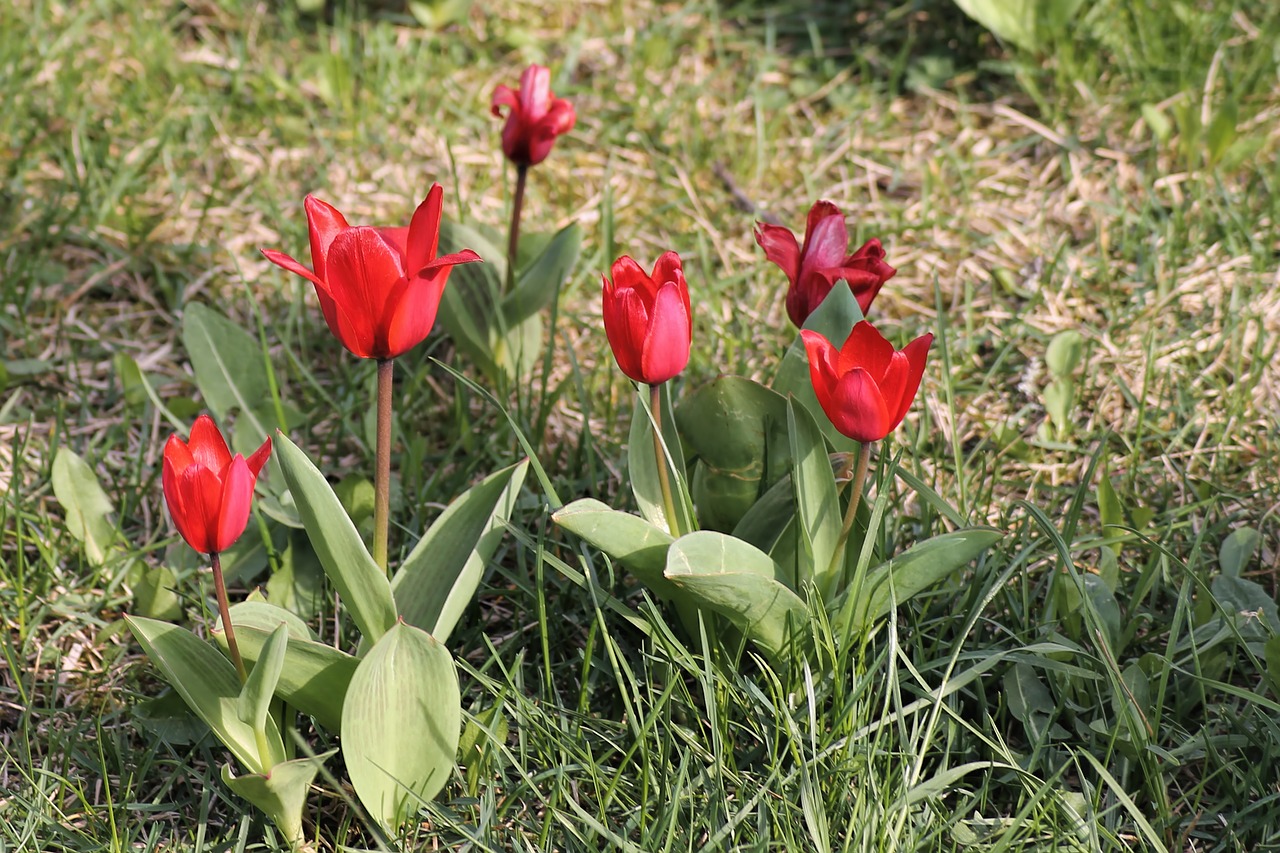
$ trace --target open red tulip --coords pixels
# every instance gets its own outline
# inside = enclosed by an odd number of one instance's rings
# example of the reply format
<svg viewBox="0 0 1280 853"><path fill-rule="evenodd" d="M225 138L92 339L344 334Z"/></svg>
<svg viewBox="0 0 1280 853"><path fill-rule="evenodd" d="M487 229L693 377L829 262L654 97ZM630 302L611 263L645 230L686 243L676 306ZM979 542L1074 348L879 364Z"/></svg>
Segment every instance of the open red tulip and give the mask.
<svg viewBox="0 0 1280 853"><path fill-rule="evenodd" d="M801 332L808 358L811 379L819 404L839 432L855 441L868 442L883 439L901 423L919 388L933 335L923 335L898 352L868 321L861 321L854 326L844 344L838 349L822 334L807 329Z"/></svg>
<svg viewBox="0 0 1280 853"><path fill-rule="evenodd" d="M454 265L482 260L469 248L457 253L437 257L443 194L440 184L435 184L415 211L407 229L382 229L349 225L339 210L309 194L305 201L313 269L308 269L286 254L270 249L261 250L268 260L313 282L327 325L344 346L356 356L382 360L394 358L420 343L432 329L447 279Z"/></svg>
<svg viewBox="0 0 1280 853"><path fill-rule="evenodd" d="M847 282L865 315L884 283L896 274L896 269L884 262L886 254L878 239L869 240L853 254L846 256L848 237L844 216L836 205L828 201L817 201L809 212L803 246L798 245L795 237L788 228L757 222L756 241L764 249L766 256L786 273L790 283L786 299L788 315L796 327L802 327L809 314L821 304L837 281L843 280Z"/></svg>
<svg viewBox="0 0 1280 853"><path fill-rule="evenodd" d="M209 415L201 415L192 427L189 441L185 442L176 434L170 436L164 448L162 478L163 491L170 514L180 534L194 550L207 554L219 553L231 546L243 532L247 523L256 480L271 451L270 437L246 460L241 454L232 457L224 438Z"/></svg>
<svg viewBox="0 0 1280 853"><path fill-rule="evenodd" d="M689 294L678 254L669 250L658 259L651 277L629 256L622 256L612 264L612 280L603 276L602 307L606 334L620 369L631 379L651 385L661 384L679 374L688 363L691 341L691 311Z"/></svg>
<svg viewBox="0 0 1280 853"><path fill-rule="evenodd" d="M502 135L503 150L508 159L520 166L531 166L542 162L549 154L557 137L572 129L576 120L575 110L569 101L554 96L550 89L550 72L548 68L534 64L526 69L521 76L519 87L514 90L505 85L498 85L492 97L491 110L494 116L502 117L502 106L509 107Z"/></svg>

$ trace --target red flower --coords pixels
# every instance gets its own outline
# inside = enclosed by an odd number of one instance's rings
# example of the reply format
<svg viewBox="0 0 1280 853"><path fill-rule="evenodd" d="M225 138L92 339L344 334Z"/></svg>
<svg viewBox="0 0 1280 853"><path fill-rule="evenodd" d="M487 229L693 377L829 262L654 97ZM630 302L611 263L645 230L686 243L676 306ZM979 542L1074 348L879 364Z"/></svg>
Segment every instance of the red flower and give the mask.
<svg viewBox="0 0 1280 853"><path fill-rule="evenodd" d="M432 329L444 288L453 265L482 260L470 249L437 258L443 191L439 184L433 184L425 200L418 206L407 229L383 229L349 226L342 214L332 206L308 194L305 202L314 272L279 251L263 249L266 259L313 282L328 327L344 346L357 357L383 359L394 358L420 343Z"/></svg>
<svg viewBox="0 0 1280 853"><path fill-rule="evenodd" d="M678 254L668 251L658 259L651 277L629 256L620 257L612 266L613 280L603 277L602 307L606 334L620 369L631 379L651 385L660 384L679 374L688 363L691 340L691 310L688 290Z"/></svg>
<svg viewBox="0 0 1280 853"><path fill-rule="evenodd" d="M847 281L864 315L885 282L896 274L896 269L884 262L885 253L878 239L869 240L853 254L846 257L848 238L843 213L830 201L817 201L809 211L803 247L798 247L795 237L787 228L757 222L756 241L764 249L766 256L786 273L790 282L786 300L788 314L795 325L801 327L809 315L821 304L837 281Z"/></svg>
<svg viewBox="0 0 1280 853"><path fill-rule="evenodd" d="M531 166L542 162L550 153L556 137L572 129L576 120L574 108L569 101L555 97L550 89L550 70L535 64L529 66L521 76L519 88L514 90L505 85L498 85L492 97L491 110L494 116L502 117L501 106L509 107L502 137L503 152L511 161L521 166Z"/></svg>
<svg viewBox="0 0 1280 853"><path fill-rule="evenodd" d="M244 531L257 478L271 451L270 436L247 460L239 453L233 458L223 437L212 419L207 415L201 415L192 427L189 442L185 442L176 434L169 437L164 449L162 480L164 496L175 525L186 542L196 551L208 554L222 552L232 545Z"/></svg>
<svg viewBox="0 0 1280 853"><path fill-rule="evenodd" d="M844 344L837 350L828 339L819 333L808 330L800 332L806 347L812 384L821 407L839 432L855 441L868 442L883 439L901 423L919 388L933 335L927 334L913 341L899 352L868 321L861 321L854 326Z"/></svg>

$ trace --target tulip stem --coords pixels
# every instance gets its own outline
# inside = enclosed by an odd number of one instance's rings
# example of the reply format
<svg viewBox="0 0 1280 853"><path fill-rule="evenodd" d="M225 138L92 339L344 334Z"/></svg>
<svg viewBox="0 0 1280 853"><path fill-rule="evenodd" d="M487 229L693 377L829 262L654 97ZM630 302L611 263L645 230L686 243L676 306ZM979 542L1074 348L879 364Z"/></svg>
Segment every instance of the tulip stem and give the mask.
<svg viewBox="0 0 1280 853"><path fill-rule="evenodd" d="M376 436L374 530L373 555L375 562L389 576L388 561L391 431L394 359L379 359L377 371L377 432Z"/></svg>
<svg viewBox="0 0 1280 853"><path fill-rule="evenodd" d="M669 533L675 538L680 535L662 435L662 383L650 385L650 406L654 424L653 434L654 448L657 468Z"/></svg>
<svg viewBox="0 0 1280 853"><path fill-rule="evenodd" d="M213 551L210 555L216 595L224 634L226 638L229 652L242 684L247 681L247 671L239 651L238 646L229 612L229 604L219 554Z"/></svg>
<svg viewBox="0 0 1280 853"><path fill-rule="evenodd" d="M834 578L837 569L843 560L847 542L860 503L869 465L870 451L874 442L860 442L850 488L849 504L844 517L841 531L826 574L827 578Z"/></svg>
<svg viewBox="0 0 1280 853"><path fill-rule="evenodd" d="M512 215L509 233L509 240L507 262L506 293L512 292L514 288L522 210L528 169L527 165L519 164L517 168L517 175L512 208Z"/></svg>

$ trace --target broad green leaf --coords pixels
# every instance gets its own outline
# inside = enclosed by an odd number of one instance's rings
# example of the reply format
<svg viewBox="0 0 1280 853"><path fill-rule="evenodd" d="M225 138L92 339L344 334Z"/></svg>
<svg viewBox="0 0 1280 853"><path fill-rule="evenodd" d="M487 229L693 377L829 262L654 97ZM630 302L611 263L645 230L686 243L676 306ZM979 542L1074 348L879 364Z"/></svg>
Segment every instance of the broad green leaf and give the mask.
<svg viewBox="0 0 1280 853"><path fill-rule="evenodd" d="M527 460L493 474L455 499L435 521L405 560L392 582L392 590L398 610L404 621L429 633L441 642L446 642L463 611L472 601L486 565L501 538L528 469Z"/></svg>
<svg viewBox="0 0 1280 853"><path fill-rule="evenodd" d="M1268 590L1256 582L1243 578L1220 575L1211 583L1211 594L1225 612L1236 618L1242 636L1247 640L1263 640L1272 634L1280 634L1280 618L1276 602Z"/></svg>
<svg viewBox="0 0 1280 853"><path fill-rule="evenodd" d="M1104 538L1110 538L1124 533L1118 528L1124 525L1124 517L1122 505L1114 487L1109 478L1104 472L1099 481L1097 496L1100 519L1102 529L1101 533ZM1122 543L1116 542L1110 545L1111 550L1118 555L1122 548Z"/></svg>
<svg viewBox="0 0 1280 853"><path fill-rule="evenodd" d="M836 430L818 402L812 386L806 350L802 339L798 335L784 356L772 383L772 388L784 397L793 396L808 410L830 444L838 451L855 451L858 443L844 436ZM838 348L844 343L856 323L865 319L851 290L846 286L836 286L806 320L804 328L822 333Z"/></svg>
<svg viewBox="0 0 1280 853"><path fill-rule="evenodd" d="M683 397L675 412L675 418L685 451L691 461L691 491L699 522L703 529L730 531L737 525L761 495L787 472L789 454L786 433L786 400L771 389L743 377L720 376Z"/></svg>
<svg viewBox="0 0 1280 853"><path fill-rule="evenodd" d="M286 759L280 734L273 720L268 716L266 739L269 750L265 767L253 728L242 721L238 713L241 684L233 666L222 654L187 630L171 624L141 617L125 616L126 621L146 653L164 677L243 765L255 773L265 773L275 764Z"/></svg>
<svg viewBox="0 0 1280 853"><path fill-rule="evenodd" d="M446 782L454 764L461 728L460 694L455 665L446 648L422 630L402 622L389 629L361 661L353 677L342 714L341 738L349 777L362 804L383 827L394 834L419 799L431 799Z"/></svg>
<svg viewBox="0 0 1280 853"><path fill-rule="evenodd" d="M1032 51L1038 49L1035 21L1035 0L955 0L956 4L969 16L989 30L1002 40Z"/></svg>
<svg viewBox="0 0 1280 853"><path fill-rule="evenodd" d="M1064 378L1051 380L1043 390L1043 402L1046 410L1059 435L1063 435L1071 425L1070 415L1074 404L1075 392L1075 386L1073 380Z"/></svg>
<svg viewBox="0 0 1280 853"><path fill-rule="evenodd" d="M547 307L555 297L566 278L570 275L580 253L582 237L581 227L571 224L557 232L540 255L529 265L519 271L518 279L513 290L503 301L501 308L503 316L508 324L516 325Z"/></svg>
<svg viewBox="0 0 1280 853"><path fill-rule="evenodd" d="M733 536L750 544L770 554L787 528L793 524L797 513L795 489L789 474L782 478L760 497L742 517L732 532ZM798 587L794 581L789 585Z"/></svg>
<svg viewBox="0 0 1280 853"><path fill-rule="evenodd" d="M1085 339L1081 333L1072 328L1058 333L1051 340L1046 350L1045 364L1052 376L1059 379L1064 379L1073 375L1080 363L1083 356Z"/></svg>
<svg viewBox="0 0 1280 853"><path fill-rule="evenodd" d="M302 814L312 781L324 762L337 753L335 749L312 757L281 762L274 765L266 775L257 774L235 777L229 766L223 765L221 773L223 781L236 793L268 815L281 831L288 843L298 850L305 840L302 821Z"/></svg>
<svg viewBox="0 0 1280 853"><path fill-rule="evenodd" d="M675 540L664 530L642 518L613 509L596 499L580 499L554 512L552 518L557 525L577 536L624 565L647 587L661 598L670 599L675 591L663 575L669 547Z"/></svg>
<svg viewBox="0 0 1280 853"><path fill-rule="evenodd" d="M272 603L290 610L305 621L314 617L324 604L324 569L307 536L301 531L291 531L278 568L271 575L266 584L267 596Z"/></svg>
<svg viewBox="0 0 1280 853"><path fill-rule="evenodd" d="M137 611L143 616L164 621L175 620L182 616L181 602L176 592L176 579L173 572L166 566L157 566L143 571L141 580L134 585L134 598Z"/></svg>
<svg viewBox="0 0 1280 853"><path fill-rule="evenodd" d="M1261 541L1261 536L1256 529L1249 527L1241 527L1231 532L1223 541L1219 550L1219 564L1222 575L1228 577L1239 577L1252 558Z"/></svg>
<svg viewBox="0 0 1280 853"><path fill-rule="evenodd" d="M1003 691L1010 711L1014 717L1026 727L1028 739L1033 744L1038 742L1046 732L1058 706L1048 689L1041 681L1034 667L1026 663L1017 663L1007 671L1002 680Z"/></svg>
<svg viewBox="0 0 1280 853"><path fill-rule="evenodd" d="M496 317L497 325L491 330L490 347L494 363L503 370L508 378L514 380L528 373L537 363L542 354L543 330L544 318L535 313L514 325L508 325L503 317Z"/></svg>
<svg viewBox="0 0 1280 853"><path fill-rule="evenodd" d="M632 488L642 515L651 523L671 533L688 533L697 527L687 499L687 490L681 486L688 482L684 464L684 457L671 405L670 383L664 383L661 389L662 436L665 446L664 459L658 460L654 444L652 415L649 406L648 386L641 386L632 418L627 454L628 467ZM658 464L667 464L677 517L674 524L667 518L660 484ZM674 463L674 471L668 462Z"/></svg>
<svg viewBox="0 0 1280 853"><path fill-rule="evenodd" d="M779 577L780 569L769 556L748 543L715 531L699 531L680 538L669 549L665 577L680 590L678 598L723 615L770 656L777 657L785 649L797 630L808 622L808 610L804 603Z"/></svg>
<svg viewBox="0 0 1280 853"><path fill-rule="evenodd" d="M131 409L140 409L148 399L146 384L147 380L136 361L125 352L117 352L112 359L113 369L120 384L126 405ZM0 391L4 387L0 385Z"/></svg>
<svg viewBox="0 0 1280 853"><path fill-rule="evenodd" d="M824 600L829 600L835 593L840 582L843 566L831 564L838 546L842 522L842 515L835 477L824 439L817 425L807 410L790 400L787 405L788 427L793 464L792 478L795 491L801 550L799 564L802 573L797 582L801 585L813 580Z"/></svg>
<svg viewBox="0 0 1280 853"><path fill-rule="evenodd" d="M241 720L258 732L264 729L279 678L284 664L288 638L288 626L282 622L268 637L251 669L240 693L237 712Z"/></svg>
<svg viewBox="0 0 1280 853"><path fill-rule="evenodd" d="M282 433L278 432L275 444L275 453L313 547L330 580L341 596L346 607L368 642L375 643L396 621L396 611L389 580L369 554L349 517L323 475L299 448Z"/></svg>
<svg viewBox="0 0 1280 853"><path fill-rule="evenodd" d="M446 220L440 224L440 253L452 253L468 247L484 258L483 263L464 264L454 268L444 291L438 314L438 320L460 351L489 377L496 377L500 371L492 352L494 340L493 330L497 327L495 317L506 272L505 252L491 239L477 230Z"/></svg>
<svg viewBox="0 0 1280 853"><path fill-rule="evenodd" d="M247 456L256 450L276 426L283 427L273 414L271 385L259 341L241 327L213 309L199 303L188 303L184 310L182 329L183 343L194 369L196 382L206 403L220 423L232 413L237 413L236 426L231 442L232 450Z"/></svg>
<svg viewBox="0 0 1280 853"><path fill-rule="evenodd" d="M280 624L284 624L290 634L275 694L303 713L313 717L326 730L337 733L340 729L342 709L350 682L359 662L358 658L315 640L307 626L286 610L263 602L242 602L231 607L231 615L240 651L247 664L256 664L269 637ZM214 638L224 649L226 645L225 633L220 628L212 633Z"/></svg>
<svg viewBox="0 0 1280 853"><path fill-rule="evenodd" d="M854 630L860 630L888 614L892 608L908 600L965 565L1003 537L1000 531L987 528L975 528L940 535L916 544L901 554L871 570L868 574L862 591L849 590L843 602L834 604L840 614L839 621L852 617Z"/></svg>
<svg viewBox="0 0 1280 853"><path fill-rule="evenodd" d="M65 511L67 529L83 546L86 559L95 566L102 566L118 537L118 531L110 517L114 510L111 500L102 488L91 466L70 449L61 446L56 452L52 466L52 486L55 496Z"/></svg>

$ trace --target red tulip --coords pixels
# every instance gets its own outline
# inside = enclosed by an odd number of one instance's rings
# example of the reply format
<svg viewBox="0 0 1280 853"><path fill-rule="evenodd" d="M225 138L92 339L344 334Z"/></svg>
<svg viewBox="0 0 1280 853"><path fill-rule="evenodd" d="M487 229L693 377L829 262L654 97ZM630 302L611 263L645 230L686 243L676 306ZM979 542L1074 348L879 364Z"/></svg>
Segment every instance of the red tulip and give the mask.
<svg viewBox="0 0 1280 853"><path fill-rule="evenodd" d="M240 453L232 457L221 433L209 415L201 415L192 427L189 442L185 442L176 434L169 437L164 449L162 480L164 496L175 525L186 542L197 552L212 554L222 552L232 545L244 531L257 478L271 451L270 437L246 460Z"/></svg>
<svg viewBox="0 0 1280 853"><path fill-rule="evenodd" d="M418 206L407 229L382 229L350 226L339 210L309 194L305 201L314 271L306 268L291 257L275 250L261 250L268 260L313 282L328 327L344 346L356 356L382 360L394 358L420 343L432 329L444 288L453 265L482 260L470 249L437 258L443 191L439 184L433 184L425 200Z"/></svg>
<svg viewBox="0 0 1280 853"><path fill-rule="evenodd" d="M494 116L502 117L501 106L509 107L502 137L503 150L508 159L520 166L531 166L542 162L550 153L556 137L572 129L576 120L574 108L569 101L555 97L550 89L550 70L535 64L529 66L521 76L519 88L514 90L505 85L498 85L492 97L491 110Z"/></svg>
<svg viewBox="0 0 1280 853"><path fill-rule="evenodd" d="M602 307L606 334L618 365L625 375L636 381L654 385L667 381L681 372L688 362L691 342L691 310L688 290L678 254L668 251L658 258L651 277L629 256L620 257L612 266L613 280L603 277Z"/></svg>
<svg viewBox="0 0 1280 853"><path fill-rule="evenodd" d="M896 270L884 261L885 253L878 239L869 240L853 254L846 257L848 238L844 216L834 204L828 201L817 201L809 212L803 247L798 246L795 236L786 228L757 222L756 241L764 249L766 256L785 272L790 282L786 300L788 314L795 325L801 327L809 315L821 304L837 281L847 281L864 315L885 282L896 274Z"/></svg>
<svg viewBox="0 0 1280 853"><path fill-rule="evenodd" d="M837 349L820 333L808 330L800 332L806 347L812 384L821 407L839 432L855 441L868 442L883 439L901 423L919 388L933 335L927 334L913 341L899 352L866 320L855 325L841 348Z"/></svg>

